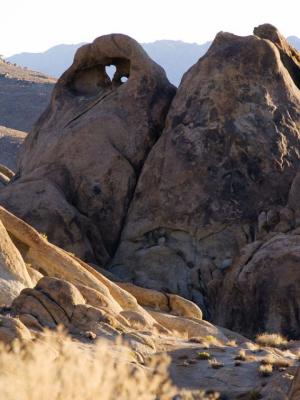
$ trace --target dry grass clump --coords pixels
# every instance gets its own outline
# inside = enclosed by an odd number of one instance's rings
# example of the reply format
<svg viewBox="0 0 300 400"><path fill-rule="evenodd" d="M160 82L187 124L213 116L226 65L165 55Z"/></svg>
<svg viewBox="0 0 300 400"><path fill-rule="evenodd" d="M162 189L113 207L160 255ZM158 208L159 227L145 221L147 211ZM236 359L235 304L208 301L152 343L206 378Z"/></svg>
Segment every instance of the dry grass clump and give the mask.
<svg viewBox="0 0 300 400"><path fill-rule="evenodd" d="M273 369L279 369L279 370L288 368L289 367L293 364L292 363L290 360L282 358L277 358L271 355L269 355L260 360L261 365L272 365Z"/></svg>
<svg viewBox="0 0 300 400"><path fill-rule="evenodd" d="M272 364L263 364L265 365L260 365L258 369L259 375L263 377L267 377L271 376L273 372L273 368Z"/></svg>
<svg viewBox="0 0 300 400"><path fill-rule="evenodd" d="M185 400L220 400L224 398L220 393L213 391L208 391L205 393L201 391L194 391L192 392L188 391L184 391L180 393L180 396L176 396L172 399Z"/></svg>
<svg viewBox="0 0 300 400"><path fill-rule="evenodd" d="M249 354L247 354L245 349L240 349L234 358L235 361L251 361L255 361L257 359L256 356ZM235 364L238 365L240 364Z"/></svg>
<svg viewBox="0 0 300 400"><path fill-rule="evenodd" d="M267 347L273 347L283 349L287 348L288 342L288 341L285 337L280 334L271 333L273 334L265 333L264 333L259 335L256 338L256 343L262 346Z"/></svg>
<svg viewBox="0 0 300 400"><path fill-rule="evenodd" d="M214 336L212 335L206 335L208 336L204 336L204 342L208 343L211 346L223 346L223 343L218 339Z"/></svg>
<svg viewBox="0 0 300 400"><path fill-rule="evenodd" d="M212 357L211 356L208 352L198 352L197 354L197 358L200 360L208 360Z"/></svg>
<svg viewBox="0 0 300 400"><path fill-rule="evenodd" d="M214 369L219 369L225 366L224 365L223 363L218 361L218 360L214 358L214 359L209 360L209 362L210 366Z"/></svg>
<svg viewBox="0 0 300 400"><path fill-rule="evenodd" d="M246 342L245 345L247 348L249 350L254 353L258 353L262 351L261 347L256 343L248 342Z"/></svg>
<svg viewBox="0 0 300 400"><path fill-rule="evenodd" d="M246 361L247 359L246 351L243 349L241 349L234 358L235 360L242 361Z"/></svg>
<svg viewBox="0 0 300 400"><path fill-rule="evenodd" d="M230 340L226 342L226 346L231 347L237 347L237 343L236 340Z"/></svg>
<svg viewBox="0 0 300 400"><path fill-rule="evenodd" d="M1 398L8 400L93 400L97 399L106 400L113 400L118 399L127 400L138 399L143 400L158 399L170 399L177 391L172 387L167 372L169 362L168 358L163 356L155 357L150 365L145 369L132 363L133 359L130 350L116 344L113 346L105 341L99 341L93 346L84 346L74 342L61 333L47 333L45 338L23 344L16 342L11 349L1 346L0 351L0 388Z"/></svg>

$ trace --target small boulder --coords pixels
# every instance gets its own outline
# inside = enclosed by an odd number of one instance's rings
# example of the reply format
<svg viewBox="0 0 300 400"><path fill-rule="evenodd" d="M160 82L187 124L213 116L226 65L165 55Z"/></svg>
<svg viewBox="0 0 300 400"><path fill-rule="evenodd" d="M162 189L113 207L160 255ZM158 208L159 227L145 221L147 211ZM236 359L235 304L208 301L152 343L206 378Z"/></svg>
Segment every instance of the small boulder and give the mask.
<svg viewBox="0 0 300 400"><path fill-rule="evenodd" d="M28 340L32 339L30 331L27 328L20 320L6 316L1 315L0 318L0 342L5 343L3 344L10 345L15 339L22 340Z"/></svg>

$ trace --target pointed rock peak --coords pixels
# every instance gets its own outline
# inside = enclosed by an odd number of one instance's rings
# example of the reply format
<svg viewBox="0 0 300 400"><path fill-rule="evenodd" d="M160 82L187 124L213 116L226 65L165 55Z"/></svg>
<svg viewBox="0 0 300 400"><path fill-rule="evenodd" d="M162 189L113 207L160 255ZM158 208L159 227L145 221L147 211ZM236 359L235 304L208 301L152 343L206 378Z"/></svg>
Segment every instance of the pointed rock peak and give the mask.
<svg viewBox="0 0 300 400"><path fill-rule="evenodd" d="M268 40L275 44L278 49L280 53L281 60L285 67L288 71L290 75L296 86L300 89L300 53L292 46L288 42L285 38L273 25L269 24L264 24L254 28L254 34L262 39Z"/></svg>
<svg viewBox="0 0 300 400"><path fill-rule="evenodd" d="M259 37L262 39L266 39L281 47L282 47L282 44L286 42L286 40L281 34L276 27L270 24L263 24L256 27L255 27L253 31L254 35Z"/></svg>

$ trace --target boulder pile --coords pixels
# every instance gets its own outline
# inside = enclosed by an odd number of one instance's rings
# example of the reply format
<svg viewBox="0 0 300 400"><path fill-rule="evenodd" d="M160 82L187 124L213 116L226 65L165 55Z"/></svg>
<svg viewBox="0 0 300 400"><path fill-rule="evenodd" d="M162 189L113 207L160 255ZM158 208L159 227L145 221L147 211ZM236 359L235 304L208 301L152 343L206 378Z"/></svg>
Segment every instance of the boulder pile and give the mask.
<svg viewBox="0 0 300 400"><path fill-rule="evenodd" d="M143 286L141 305L124 308L123 290L120 303L111 302L113 312L140 313L148 327L159 324L170 331L169 321L161 312L170 312L181 296L197 304L206 319L251 337L262 331L280 332L291 338L300 338L299 278L298 265L300 238L300 174L300 55L272 25L263 25L254 29L254 35L244 37L222 32L218 34L207 53L185 74L177 91L168 81L162 68L151 60L137 42L127 36L115 34L101 37L78 50L72 65L57 82L50 104L26 139L21 153L17 172L0 192L0 204L47 236L49 242L38 241L45 252L49 250L53 261L47 261L33 240L25 245L31 247L26 257L48 275L64 279L77 287L69 293L80 292L79 284L104 293L94 275L102 272L119 284L112 289L120 291L121 286L138 298ZM47 280L27 290L13 304L21 315L28 315L29 304L48 304L45 299L52 298ZM38 323L48 321L76 325L65 309L64 313L36 318ZM195 315L198 322L200 310L187 311L181 299L179 307L183 314L174 319L178 325L181 317ZM77 313L90 314L85 303L73 304ZM112 65L117 69L111 79L106 68ZM26 281L19 280L15 287L30 286ZM52 243L64 249L58 251L44 243ZM142 311L140 306L151 307L151 312ZM155 310L159 303L159 315Z"/></svg>

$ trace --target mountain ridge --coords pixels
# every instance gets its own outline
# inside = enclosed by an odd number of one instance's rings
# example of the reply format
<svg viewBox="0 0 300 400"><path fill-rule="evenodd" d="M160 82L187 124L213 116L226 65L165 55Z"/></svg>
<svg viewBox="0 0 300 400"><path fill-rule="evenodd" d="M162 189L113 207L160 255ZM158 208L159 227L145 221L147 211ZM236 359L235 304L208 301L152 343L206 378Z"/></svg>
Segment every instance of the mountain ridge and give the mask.
<svg viewBox="0 0 300 400"><path fill-rule="evenodd" d="M195 43L190 43L179 40L173 40L164 39L146 43L140 43L152 59L164 68L170 81L177 86L178 86L184 73L204 55L210 46L212 42L208 41L201 44ZM82 42L78 44L60 44L52 47L43 52L32 53L28 52L19 53L7 58L9 62L38 71L57 78L71 65L76 50L87 42ZM298 50L300 50L300 38L296 36L290 36L286 39Z"/></svg>
<svg viewBox="0 0 300 400"><path fill-rule="evenodd" d="M152 59L165 69L169 79L174 85L179 85L182 76L190 66L197 62L199 58L203 56L210 46L211 42L207 42L203 44L192 43L176 40L159 40L149 43L143 43L142 46ZM37 53L23 52L7 58L9 62L38 71L57 78L71 65L75 53L78 48L85 44L84 42L77 44L63 44L52 47L43 52Z"/></svg>

